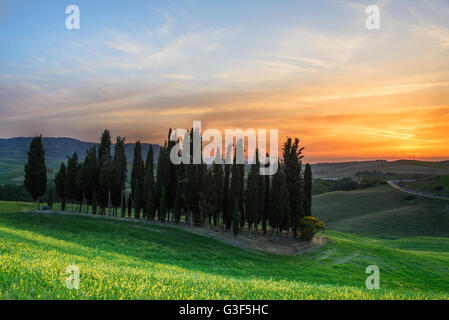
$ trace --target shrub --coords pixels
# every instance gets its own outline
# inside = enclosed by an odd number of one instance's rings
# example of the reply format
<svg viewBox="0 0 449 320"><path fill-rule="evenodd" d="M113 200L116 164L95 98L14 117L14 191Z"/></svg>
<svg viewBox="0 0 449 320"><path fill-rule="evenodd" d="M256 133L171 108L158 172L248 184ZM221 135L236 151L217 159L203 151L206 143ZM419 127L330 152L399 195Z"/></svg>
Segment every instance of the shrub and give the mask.
<svg viewBox="0 0 449 320"><path fill-rule="evenodd" d="M320 232L324 233L326 229L325 225L320 219L313 217L309 216L303 217L305 218L300 219L301 235L301 241L310 241L316 234Z"/></svg>

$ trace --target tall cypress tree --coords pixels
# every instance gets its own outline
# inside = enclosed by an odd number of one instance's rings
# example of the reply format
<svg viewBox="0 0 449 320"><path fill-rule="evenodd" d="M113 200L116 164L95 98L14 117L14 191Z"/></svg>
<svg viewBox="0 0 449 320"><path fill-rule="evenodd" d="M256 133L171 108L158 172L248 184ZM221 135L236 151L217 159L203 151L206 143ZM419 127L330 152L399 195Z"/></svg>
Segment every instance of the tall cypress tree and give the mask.
<svg viewBox="0 0 449 320"><path fill-rule="evenodd" d="M255 234L257 237L257 232L259 223L262 221L266 214L266 181L266 176L260 175L260 172L257 178L258 192L256 196L258 205L258 210L256 214L254 220ZM268 183L269 182L269 178L267 175L268 179Z"/></svg>
<svg viewBox="0 0 449 320"><path fill-rule="evenodd" d="M237 152L241 147L243 142L241 139L237 141L236 150L234 157L234 162L231 171L232 174L231 179L230 194L231 192L230 203L229 208L233 208L233 204L236 198L239 206L240 227L243 227L245 221L243 201L243 188L244 186L242 182L242 172L241 165L236 163L236 158ZM232 218L233 220L233 215L230 215ZM243 218L243 223L242 221ZM229 221L228 224L229 226Z"/></svg>
<svg viewBox="0 0 449 320"><path fill-rule="evenodd" d="M150 144L146 160L145 169L145 179L144 183L145 185L144 196L146 200L145 207L145 215L147 220L154 219L154 191L154 161L153 148L151 144Z"/></svg>
<svg viewBox="0 0 449 320"><path fill-rule="evenodd" d="M47 170L45 162L45 151L43 147L42 140L42 136L35 136L30 144L30 148L27 154L28 158L27 162L25 166L25 179L24 184L27 191L29 193L33 200L37 202L37 210L40 210L39 199L46 191L47 181Z"/></svg>
<svg viewBox="0 0 449 320"><path fill-rule="evenodd" d="M217 200L216 209L214 213L214 217L213 221L215 228L218 228L219 218L219 213L223 213L224 207L223 209L224 197L224 181L223 166L221 156L221 152L219 148L216 152L217 152L216 157L214 161L213 168L213 175L215 182L214 181L217 195Z"/></svg>
<svg viewBox="0 0 449 320"><path fill-rule="evenodd" d="M66 194L71 203L71 209L73 212L73 202L77 200L78 197L77 178L79 167L78 156L76 152L71 156L73 157L68 157L67 172L67 176L65 182Z"/></svg>
<svg viewBox="0 0 449 320"><path fill-rule="evenodd" d="M165 222L166 214L168 208L169 210L167 198L168 199L167 193L169 188L170 180L170 158L166 144L160 151L157 166L157 174L156 179L157 191L157 195L155 195L159 197L159 201L158 220Z"/></svg>
<svg viewBox="0 0 449 320"><path fill-rule="evenodd" d="M305 211L305 216L312 216L311 207L312 209L312 173L311 166L310 164L306 164L304 174L304 183Z"/></svg>
<svg viewBox="0 0 449 320"><path fill-rule="evenodd" d="M167 187L166 203L167 210L172 211L175 205L175 200L179 182L179 170L180 166L172 163L170 159L170 155L172 148L176 146L177 142L175 141L171 141L170 138L172 133L172 129L170 127L168 135L167 154L165 160L169 169L169 177Z"/></svg>
<svg viewBox="0 0 449 320"><path fill-rule="evenodd" d="M154 205L153 188L151 187L148 192L147 195L147 199L145 207L146 212L145 213L146 219L149 220L153 220L155 211Z"/></svg>
<svg viewBox="0 0 449 320"><path fill-rule="evenodd" d="M77 200L79 203L79 212L82 212L83 204L85 197L85 192L87 184L87 175L86 160L88 157L88 152L86 152L86 157L84 162L79 164L79 166L76 179Z"/></svg>
<svg viewBox="0 0 449 320"><path fill-rule="evenodd" d="M230 184L230 178L231 174L232 164L229 164L232 152L232 145L228 145L226 155L226 160L224 168L225 170L224 184L223 199L223 218L226 230L229 230L231 225L232 219L231 211L232 205L231 199Z"/></svg>
<svg viewBox="0 0 449 320"><path fill-rule="evenodd" d="M258 218L260 207L260 200L263 199L258 196L264 190L259 190L260 186L260 175L259 168L260 170L260 165L258 157L258 150L256 150L256 163L251 165L250 166L250 172L248 176L247 188L246 195L247 202L246 211L246 217L248 224L249 231L251 234L251 229L253 225L258 223Z"/></svg>
<svg viewBox="0 0 449 320"><path fill-rule="evenodd" d="M289 201L291 209L290 226L293 228L294 236L297 237L297 229L299 225L299 221L304 215L304 200L302 174L302 164L301 160L303 157L302 153L303 149L299 145L299 139L296 137L294 141L289 136L283 146L284 169L289 193Z"/></svg>
<svg viewBox="0 0 449 320"><path fill-rule="evenodd" d="M267 222L269 218L269 204L270 184L270 177L269 175L265 175L264 177L263 175L264 184L263 182L264 190L264 199L262 217L262 226L263 234L265 237L266 233L267 227ZM265 165L266 168L270 165L268 161ZM269 158L269 154L267 152L266 157Z"/></svg>
<svg viewBox="0 0 449 320"><path fill-rule="evenodd" d="M64 163L62 162L60 166L60 168L58 172L55 176L55 180L56 192L57 196L61 199L61 211L65 211L66 201L65 183L66 175L66 167Z"/></svg>
<svg viewBox="0 0 449 320"><path fill-rule="evenodd" d="M279 166L279 169L273 177L270 189L269 200L269 223L272 230L272 237L274 234L274 229L280 231L286 218L289 212L289 196L288 189L283 167Z"/></svg>
<svg viewBox="0 0 449 320"><path fill-rule="evenodd" d="M109 130L105 129L101 136L101 140L100 145L98 149L98 174L97 172L98 180L97 197L97 201L101 208L101 213L104 214L106 206L109 206L108 199L109 201L109 193L107 188L105 189L105 185L100 182L101 172L110 171L111 161L111 136ZM107 168L104 167L107 166Z"/></svg>
<svg viewBox="0 0 449 320"><path fill-rule="evenodd" d="M175 202L174 215L174 219L176 224L178 224L180 223L181 215L181 189L178 187L176 194Z"/></svg>
<svg viewBox="0 0 449 320"><path fill-rule="evenodd" d="M244 227L246 219L246 210L244 192L245 171L245 167L244 163L240 163L242 164L237 164L238 168L240 171L239 175L240 179L240 183L239 190L240 193L239 198L240 220L240 230ZM236 153L239 152L243 155L244 155L244 140L240 138L237 142L236 149Z"/></svg>
<svg viewBox="0 0 449 320"><path fill-rule="evenodd" d="M114 208L120 207L122 209L124 201L124 193L125 183L127 175L127 161L125 151L125 138L117 137L116 142L114 153L113 166L112 196ZM123 209L121 214L123 218L126 215Z"/></svg>
<svg viewBox="0 0 449 320"><path fill-rule="evenodd" d="M133 162L131 176L131 185L132 195L134 203L135 214L135 218L138 219L140 218L140 210L143 206L144 177L144 162L142 157L141 146L140 141L137 141L135 145ZM139 193L136 192L139 187Z"/></svg>
<svg viewBox="0 0 449 320"><path fill-rule="evenodd" d="M84 178L85 182L84 191L87 204L93 207L93 203L94 193L99 187L98 167L97 152L96 146L94 146L88 150L86 158L84 162L84 167L83 172L85 176Z"/></svg>
<svg viewBox="0 0 449 320"><path fill-rule="evenodd" d="M100 162L101 164L99 168L99 184L103 194L106 198L106 201L104 207L108 206L108 215L111 216L112 214L111 210L112 204L112 191L114 172L113 163L112 158L110 154L104 154ZM104 214L104 209L103 212Z"/></svg>

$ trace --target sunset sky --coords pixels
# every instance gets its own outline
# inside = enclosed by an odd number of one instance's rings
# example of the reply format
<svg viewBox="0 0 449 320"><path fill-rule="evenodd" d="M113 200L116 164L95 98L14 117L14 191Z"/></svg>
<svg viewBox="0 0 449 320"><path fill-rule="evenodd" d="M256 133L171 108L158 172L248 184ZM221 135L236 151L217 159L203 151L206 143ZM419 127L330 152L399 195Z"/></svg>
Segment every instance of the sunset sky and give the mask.
<svg viewBox="0 0 449 320"><path fill-rule="evenodd" d="M98 141L102 129L109 128L113 135L126 136L129 143L137 139L153 143L163 143L169 128L191 128L193 120L201 120L205 128L279 128L281 142L288 135L300 138L306 149L306 160L311 162L352 160L413 158L434 160L449 159L449 0L293 1L113 1L74 0L0 1L0 138L35 135L71 137L88 141ZM66 30L65 7L72 4L80 6L81 30ZM366 5L375 4L380 8L380 30L365 29Z"/></svg>

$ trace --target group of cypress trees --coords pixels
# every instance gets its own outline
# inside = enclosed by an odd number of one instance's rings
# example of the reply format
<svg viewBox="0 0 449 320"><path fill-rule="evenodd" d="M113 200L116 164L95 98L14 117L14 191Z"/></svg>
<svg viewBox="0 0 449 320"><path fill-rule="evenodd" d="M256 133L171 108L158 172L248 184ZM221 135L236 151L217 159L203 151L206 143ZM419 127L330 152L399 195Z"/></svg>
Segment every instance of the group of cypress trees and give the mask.
<svg viewBox="0 0 449 320"><path fill-rule="evenodd" d="M125 185L127 174L127 161L125 153L125 138L117 137L113 156L111 156L111 136L108 130L105 130L102 135L100 145L92 147L86 151L84 161L80 162L76 152L68 158L67 165L63 162L60 166L59 170L55 177L56 192L61 200L61 210L66 211L66 201L70 201L72 212L74 203L78 205L78 211L88 213L90 208L92 208L92 213L96 214L99 207L101 214L106 214L116 216L118 215L118 208L121 208L121 215L125 216L125 205L124 201L125 189Z"/></svg>
<svg viewBox="0 0 449 320"><path fill-rule="evenodd" d="M128 216L137 219L157 220L162 222L185 223L189 225L204 226L232 232L237 236L246 226L249 233L256 235L260 225L265 236L270 225L272 237L276 231L280 236L283 231L296 237L301 228L300 219L311 214L312 198L311 194L312 174L310 165L306 164L304 173L302 167L303 149L299 144L299 139L288 138L283 145L283 161L278 163L279 168L272 177L258 174L261 165L257 149L255 155L256 163L248 166L249 172L245 180L245 164L236 164L236 154L243 151L243 140L237 140L235 146L231 145L227 147L226 154L227 161L223 162L220 149L216 153L216 158L211 166L202 161L198 164L193 164L193 157L190 153L190 164L173 164L170 159L170 154L176 142L167 140L160 150L156 168L151 144L144 161L140 140L135 143L132 167L128 188L124 188L127 181L127 161L125 153L125 139L117 136L113 157L111 153L111 135L107 129L102 133L100 145L87 150L84 161L80 162L76 153L68 158L67 165L63 162L55 178L56 191L61 201L61 209L66 211L66 202L70 201L72 211L74 204L78 206L77 211L88 213L90 206L93 214L99 213L105 215L117 216L120 207L122 217ZM194 135L200 134L192 129L183 140L183 150L193 150ZM31 166L25 168L26 174L26 184L44 171L36 164L37 171L30 170ZM30 193L36 200L42 192L42 183L45 191L46 180L42 181ZM35 145L41 143L40 136L31 145L29 156L33 154L43 157ZM234 154L233 162L229 157ZM172 132L170 128L169 139Z"/></svg>

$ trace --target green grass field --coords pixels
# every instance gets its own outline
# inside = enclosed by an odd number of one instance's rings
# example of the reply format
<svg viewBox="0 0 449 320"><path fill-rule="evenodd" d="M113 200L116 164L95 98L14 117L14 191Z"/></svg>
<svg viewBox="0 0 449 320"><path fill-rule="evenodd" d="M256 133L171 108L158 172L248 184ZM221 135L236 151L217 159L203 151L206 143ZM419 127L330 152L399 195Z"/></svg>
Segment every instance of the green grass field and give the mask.
<svg viewBox="0 0 449 320"><path fill-rule="evenodd" d="M392 240L358 236L334 231L327 232L331 242L317 251L297 256L281 256L244 250L169 226L112 220L108 219L52 214L35 214L27 212L32 208L31 204L0 202L0 299L448 299L449 269L449 239L433 237L417 237ZM381 271L381 290L369 290L365 288L365 270L368 265L377 265ZM80 290L70 290L65 287L66 269L70 265L77 265L80 270Z"/></svg>

